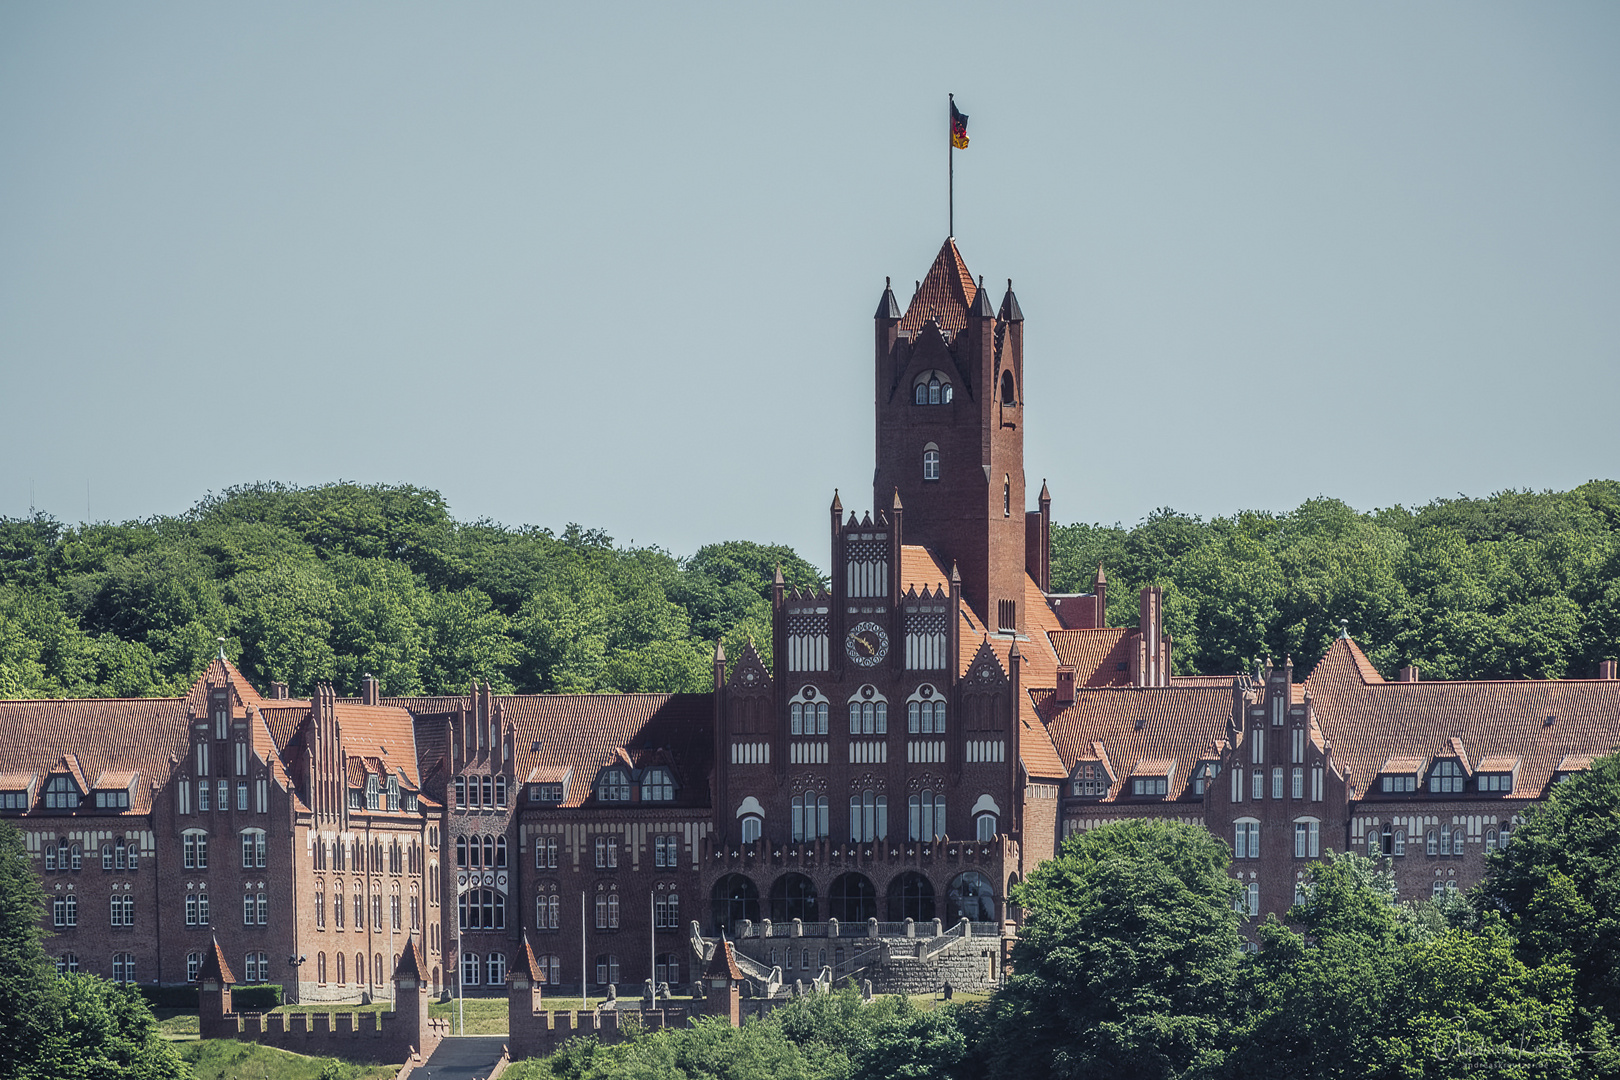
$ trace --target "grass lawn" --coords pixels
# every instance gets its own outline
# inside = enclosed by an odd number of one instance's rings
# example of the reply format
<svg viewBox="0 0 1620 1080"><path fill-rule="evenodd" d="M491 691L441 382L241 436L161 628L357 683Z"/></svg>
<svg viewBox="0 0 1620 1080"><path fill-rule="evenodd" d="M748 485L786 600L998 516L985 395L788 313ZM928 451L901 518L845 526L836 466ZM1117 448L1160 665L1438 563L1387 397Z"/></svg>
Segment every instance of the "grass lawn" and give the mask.
<svg viewBox="0 0 1620 1080"><path fill-rule="evenodd" d="M195 1080L322 1080L323 1070L334 1069L324 1074L334 1080L392 1080L399 1066L356 1065L334 1058L305 1056L261 1045L230 1040L194 1040L176 1048L191 1070Z"/></svg>

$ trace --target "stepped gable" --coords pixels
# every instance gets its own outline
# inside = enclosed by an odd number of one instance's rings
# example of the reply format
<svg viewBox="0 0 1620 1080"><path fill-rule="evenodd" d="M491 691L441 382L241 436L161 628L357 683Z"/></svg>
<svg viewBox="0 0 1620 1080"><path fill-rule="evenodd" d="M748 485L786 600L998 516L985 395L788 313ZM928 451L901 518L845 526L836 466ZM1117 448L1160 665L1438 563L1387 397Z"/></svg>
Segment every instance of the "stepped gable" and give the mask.
<svg viewBox="0 0 1620 1080"><path fill-rule="evenodd" d="M633 761L644 752L664 751L675 765L678 785L674 802L666 805L676 807L705 807L710 803L706 779L712 766L713 694L602 694L598 695L501 695L496 697L505 720L514 727L516 747L512 775L522 778L541 770L540 775L561 777L573 770L562 807L577 807L594 801L594 787L599 765L621 750Z"/></svg>
<svg viewBox="0 0 1620 1080"><path fill-rule="evenodd" d="M1035 689L1055 689L1058 659L1048 636L1062 627L1034 580L1025 574L1025 606L1028 636L1016 639L1020 655L1020 698L1018 705L1021 757L1026 773L1033 778L1060 779L1068 774L1047 733L1031 697ZM959 642L959 674L965 680L982 648L991 651L1004 673L1010 670L1010 652L1015 639L1007 635L987 634L985 622L963 601Z"/></svg>
<svg viewBox="0 0 1620 1080"><path fill-rule="evenodd" d="M1130 663L1133 638L1139 636L1138 632L1125 628L1054 630L1049 637L1060 662L1075 667L1077 686L1091 687L1126 686L1131 684Z"/></svg>
<svg viewBox="0 0 1620 1080"><path fill-rule="evenodd" d="M1468 771L1478 771L1482 759L1518 759L1514 798L1542 796L1565 761L1592 753L1593 747L1620 747L1620 680L1554 680L1385 682L1351 639L1341 638L1334 642L1300 689L1310 692L1315 719L1358 794L1368 794L1385 763L1395 759L1421 759L1424 769L1438 755L1462 751Z"/></svg>
<svg viewBox="0 0 1620 1080"><path fill-rule="evenodd" d="M1233 706L1230 678L1215 685L1191 687L1107 687L1077 688L1075 702L1067 707L1058 706L1054 691L1035 691L1037 707L1046 720L1045 726L1068 775L1081 760L1097 760L1099 744L1115 781L1104 801L1114 801L1125 791L1125 782L1132 774L1147 775L1140 770L1159 770L1152 775L1164 775L1163 762L1174 761L1174 774L1169 799L1192 798L1190 785L1193 769L1199 762L1217 760L1223 749Z"/></svg>
<svg viewBox="0 0 1620 1080"><path fill-rule="evenodd" d="M133 773L139 778L130 791L130 807L126 812L86 807L80 812L96 816L148 814L151 810L151 785L167 783L174 761L185 758L189 750L188 700L174 697L127 699L37 699L0 701L0 756L8 778L36 778L35 799L42 795L45 778L67 759L62 771L74 776L83 794L88 792L90 783L101 777Z"/></svg>
<svg viewBox="0 0 1620 1080"><path fill-rule="evenodd" d="M927 548L919 545L901 544L900 586L903 593L914 587L920 591L924 588L930 588L937 593L949 593L949 577L938 561Z"/></svg>
<svg viewBox="0 0 1620 1080"><path fill-rule="evenodd" d="M933 320L946 334L954 334L966 328L969 309L979 290L952 238L947 238L909 305L899 324L899 333L915 336L929 320Z"/></svg>

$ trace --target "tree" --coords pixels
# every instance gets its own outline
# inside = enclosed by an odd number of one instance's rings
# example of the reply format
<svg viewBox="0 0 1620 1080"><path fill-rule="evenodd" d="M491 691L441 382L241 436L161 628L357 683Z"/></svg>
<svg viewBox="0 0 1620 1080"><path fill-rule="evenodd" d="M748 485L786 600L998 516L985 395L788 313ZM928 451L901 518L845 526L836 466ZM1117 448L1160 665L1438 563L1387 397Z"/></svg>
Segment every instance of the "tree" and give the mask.
<svg viewBox="0 0 1620 1080"><path fill-rule="evenodd" d="M1237 883L1230 877L1228 849L1202 828L1171 822L1137 820L1112 824L1068 838L1059 856L1042 864L1013 894L1027 915L1012 957L1014 973L996 998L986 1026L993 1040L987 1055L992 1077L1175 1077L1218 1060L1231 1019L1241 954L1236 910Z"/></svg>
<svg viewBox="0 0 1620 1080"><path fill-rule="evenodd" d="M1527 810L1525 823L1514 831L1511 842L1490 857L1490 873L1479 889L1480 905L1486 912L1500 912L1517 937L1519 957L1530 965L1568 964L1574 971L1577 1000L1584 1012L1578 1030L1593 1044L1609 1045L1620 1016L1620 827L1620 753L1595 760L1589 769L1555 785L1548 800ZM1610 1052L1609 1068L1620 1067L1620 1058Z"/></svg>
<svg viewBox="0 0 1620 1080"><path fill-rule="evenodd" d="M49 1075L40 1070L40 1051L51 1031L59 987L41 943L41 923L45 902L44 891L31 868L21 835L10 823L0 822L0 1014L6 1021L0 1025L0 1075L26 1080Z"/></svg>

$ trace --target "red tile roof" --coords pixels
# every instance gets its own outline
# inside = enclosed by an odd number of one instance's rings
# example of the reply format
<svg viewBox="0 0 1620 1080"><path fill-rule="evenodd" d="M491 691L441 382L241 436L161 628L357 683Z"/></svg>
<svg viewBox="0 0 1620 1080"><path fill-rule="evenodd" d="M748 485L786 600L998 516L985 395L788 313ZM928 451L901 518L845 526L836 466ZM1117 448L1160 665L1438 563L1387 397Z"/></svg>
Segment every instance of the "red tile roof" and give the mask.
<svg viewBox="0 0 1620 1080"><path fill-rule="evenodd" d="M924 546L902 544L901 550L900 587L902 594L914 587L920 592L927 587L937 592L949 590L948 574Z"/></svg>
<svg viewBox="0 0 1620 1080"><path fill-rule="evenodd" d="M1374 672L1351 640L1337 639L1303 685L1311 692L1315 716L1339 763L1350 770L1352 783L1364 793L1383 764L1391 759L1457 755L1470 767L1469 753L1480 757L1513 756L1521 760L1515 794L1541 792L1567 756L1605 752L1620 745L1620 682L1613 680L1563 680L1386 682Z"/></svg>
<svg viewBox="0 0 1620 1080"><path fill-rule="evenodd" d="M1076 667L1076 685L1095 687L1131 684L1129 664L1133 640L1140 634L1124 628L1056 630L1049 636L1060 662Z"/></svg>
<svg viewBox="0 0 1620 1080"><path fill-rule="evenodd" d="M703 973L703 978L727 978L739 982L744 981L745 977L735 962L732 943L723 939L717 945Z"/></svg>
<svg viewBox="0 0 1620 1080"><path fill-rule="evenodd" d="M667 750L677 785L675 806L706 806L709 801L708 778L712 755L713 697L709 694L603 694L599 695L505 695L496 697L505 719L513 725L517 737L513 775L527 776L536 769L573 769L573 778L563 806L579 806L591 796L599 766L625 747L634 759L646 751Z"/></svg>
<svg viewBox="0 0 1620 1080"><path fill-rule="evenodd" d="M1079 688L1073 704L1059 709L1050 690L1034 695L1058 754L1070 770L1077 761L1095 759L1095 744L1100 742L1117 780L1105 801L1117 799L1124 789L1124 779L1142 769L1160 770L1171 760L1176 765L1170 798L1191 790L1186 787L1196 763L1213 759L1223 746L1232 712L1232 693L1229 682L1226 686Z"/></svg>
<svg viewBox="0 0 1620 1080"><path fill-rule="evenodd" d="M1051 741L1030 698L1031 690L1055 688L1058 659L1051 642L1052 633L1061 629L1061 624L1034 581L1025 574L1025 611L1027 639L1001 634L988 635L988 644L1004 671L1009 671L1010 651L1016 639L1020 654L1020 682L1024 693L1019 703L1021 760L1028 776L1049 779L1060 779L1068 774ZM987 638L977 613L964 601L959 638L959 673L965 676Z"/></svg>
<svg viewBox="0 0 1620 1080"><path fill-rule="evenodd" d="M75 772L82 791L90 790L86 777L121 771L139 773L143 781L132 790L129 814L147 813L151 806L151 783L167 783L173 759L183 758L190 749L186 699L179 698L145 698L141 699L48 699L0 701L0 758L8 772L47 775L66 759L71 759L70 772ZM105 815L116 811L88 809L84 812Z"/></svg>
<svg viewBox="0 0 1620 1080"><path fill-rule="evenodd" d="M968 311L977 293L977 288L953 239L947 239L911 301L898 327L902 334L915 335L930 317L949 335L966 328Z"/></svg>

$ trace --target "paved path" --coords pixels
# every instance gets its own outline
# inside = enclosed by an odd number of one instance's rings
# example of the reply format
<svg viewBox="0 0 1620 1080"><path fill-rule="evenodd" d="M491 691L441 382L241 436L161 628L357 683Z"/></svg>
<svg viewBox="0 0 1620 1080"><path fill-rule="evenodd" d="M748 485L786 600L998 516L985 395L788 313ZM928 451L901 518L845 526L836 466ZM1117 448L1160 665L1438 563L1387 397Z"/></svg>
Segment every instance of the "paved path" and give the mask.
<svg viewBox="0 0 1620 1080"><path fill-rule="evenodd" d="M446 1037L426 1062L412 1072L412 1080L485 1080L498 1062L507 1039L506 1035Z"/></svg>

